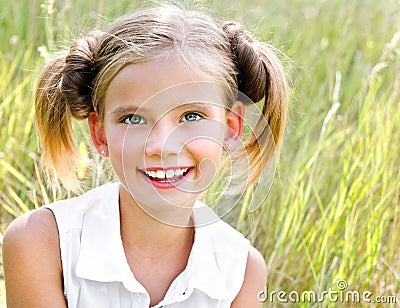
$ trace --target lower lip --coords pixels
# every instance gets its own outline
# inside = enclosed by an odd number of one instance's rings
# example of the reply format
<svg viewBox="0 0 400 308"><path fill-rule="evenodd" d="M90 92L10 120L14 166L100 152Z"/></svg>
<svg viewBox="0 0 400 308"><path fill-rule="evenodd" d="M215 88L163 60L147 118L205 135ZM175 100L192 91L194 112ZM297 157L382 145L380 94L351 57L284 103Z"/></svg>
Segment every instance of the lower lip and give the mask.
<svg viewBox="0 0 400 308"><path fill-rule="evenodd" d="M180 185L183 181L185 181L188 176L192 173L193 169L194 168L190 168L185 175L180 177L179 179L172 182L166 181L165 182L157 181L153 180L141 171L138 171L142 178L143 178L152 185L157 188L166 189L175 188Z"/></svg>

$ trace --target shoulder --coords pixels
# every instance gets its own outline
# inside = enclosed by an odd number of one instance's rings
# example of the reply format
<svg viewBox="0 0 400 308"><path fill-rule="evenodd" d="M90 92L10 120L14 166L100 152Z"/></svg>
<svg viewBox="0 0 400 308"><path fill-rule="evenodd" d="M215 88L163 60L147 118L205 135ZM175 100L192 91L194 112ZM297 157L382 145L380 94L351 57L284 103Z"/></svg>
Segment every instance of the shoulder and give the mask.
<svg viewBox="0 0 400 308"><path fill-rule="evenodd" d="M25 214L19 217L10 224L5 233L2 246L3 254L3 262L7 296L7 302L10 307L19 306L27 306L48 303L51 301L63 302L62 281L62 270L57 225L51 210L42 208Z"/></svg>
<svg viewBox="0 0 400 308"><path fill-rule="evenodd" d="M14 251L13 248L22 248L31 246L34 247L38 247L37 245L45 247L49 247L53 246L58 247L58 231L56 222L53 214L50 210L43 208L38 209L24 214L15 219L8 227L5 233L3 241L3 249L6 252L10 252Z"/></svg>
<svg viewBox="0 0 400 308"><path fill-rule="evenodd" d="M233 302L231 307L262 307L262 303L258 299L258 293L264 289L266 282L266 266L265 261L263 257L254 247L250 247L247 259L245 274L243 283L242 287L237 296Z"/></svg>
<svg viewBox="0 0 400 308"><path fill-rule="evenodd" d="M76 197L57 201L45 207L52 211L55 217L60 235L72 229L80 229L85 215L93 208L97 210L108 206L112 204L114 205L118 205L119 195L119 183L109 183L93 188Z"/></svg>

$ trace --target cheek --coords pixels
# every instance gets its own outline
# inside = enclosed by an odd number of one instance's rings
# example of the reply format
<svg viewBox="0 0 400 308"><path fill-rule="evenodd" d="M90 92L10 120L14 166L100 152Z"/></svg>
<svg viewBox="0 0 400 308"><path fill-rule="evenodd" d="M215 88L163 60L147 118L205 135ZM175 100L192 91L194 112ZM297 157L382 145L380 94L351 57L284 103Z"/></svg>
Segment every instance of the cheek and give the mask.
<svg viewBox="0 0 400 308"><path fill-rule="evenodd" d="M120 179L127 170L131 170L138 163L138 159L143 156L143 147L144 141L147 135L137 130L132 129L128 129L124 126L114 126L107 130L107 136L110 161L114 170L117 174Z"/></svg>
<svg viewBox="0 0 400 308"><path fill-rule="evenodd" d="M211 160L217 168L222 158L222 145L219 140L215 140L199 138L199 139L194 140L187 144L187 148L186 148L197 161L199 163L205 160Z"/></svg>
<svg viewBox="0 0 400 308"><path fill-rule="evenodd" d="M218 120L213 119L213 120L202 121L187 128L187 134L191 135L190 142L187 143L187 150L190 151L191 155L196 158L197 162L199 163L203 160L211 160L217 168L222 158L222 152L225 126L223 122Z"/></svg>
<svg viewBox="0 0 400 308"><path fill-rule="evenodd" d="M124 137L124 132L118 127L113 126L109 126L109 127L106 131L107 138L108 144L109 157L114 169L118 166L118 160L119 162L122 158L122 152Z"/></svg>
<svg viewBox="0 0 400 308"><path fill-rule="evenodd" d="M209 187L214 181L220 168L222 153L221 145L214 141L207 139L198 139L191 142L187 145L186 150L191 156L195 162L196 165L194 177L194 187L196 187L196 190L203 191Z"/></svg>

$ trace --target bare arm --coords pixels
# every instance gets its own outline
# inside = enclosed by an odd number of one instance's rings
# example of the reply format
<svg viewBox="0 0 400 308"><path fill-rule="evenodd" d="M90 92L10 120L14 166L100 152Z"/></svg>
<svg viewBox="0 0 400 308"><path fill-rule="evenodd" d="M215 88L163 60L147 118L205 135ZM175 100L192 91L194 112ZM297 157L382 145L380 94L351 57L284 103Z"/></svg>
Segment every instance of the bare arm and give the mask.
<svg viewBox="0 0 400 308"><path fill-rule="evenodd" d="M258 300L258 293L264 289L266 284L266 267L265 262L262 256L255 248L251 247L248 256L244 280L242 287L237 296L233 302L230 308L240 308L244 307L253 308L261 308L263 303Z"/></svg>
<svg viewBox="0 0 400 308"><path fill-rule="evenodd" d="M3 242L3 258L7 303L7 307L11 308L18 307L36 307L40 308L55 307L67 307L63 293L62 270L57 226L53 215L51 211L47 209L39 209L21 216L11 223L5 234Z"/></svg>

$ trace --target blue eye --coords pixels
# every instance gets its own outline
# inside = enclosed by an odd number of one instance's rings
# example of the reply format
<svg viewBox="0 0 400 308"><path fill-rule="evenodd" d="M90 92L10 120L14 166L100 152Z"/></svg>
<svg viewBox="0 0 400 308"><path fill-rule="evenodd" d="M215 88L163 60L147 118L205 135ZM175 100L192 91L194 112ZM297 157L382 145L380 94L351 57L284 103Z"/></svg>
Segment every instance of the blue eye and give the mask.
<svg viewBox="0 0 400 308"><path fill-rule="evenodd" d="M186 113L182 118L182 122L193 122L198 121L204 118L205 117L200 114L195 112L189 112L191 113Z"/></svg>
<svg viewBox="0 0 400 308"><path fill-rule="evenodd" d="M146 124L146 122L141 116L137 115L130 115L122 120L122 123L130 125L133 125Z"/></svg>

